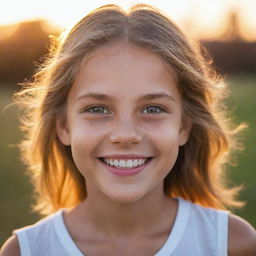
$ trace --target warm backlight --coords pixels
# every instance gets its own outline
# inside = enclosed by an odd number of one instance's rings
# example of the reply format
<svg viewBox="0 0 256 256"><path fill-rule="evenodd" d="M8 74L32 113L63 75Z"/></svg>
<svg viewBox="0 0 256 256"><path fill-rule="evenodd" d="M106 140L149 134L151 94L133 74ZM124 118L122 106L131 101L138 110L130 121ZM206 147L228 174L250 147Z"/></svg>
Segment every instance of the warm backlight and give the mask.
<svg viewBox="0 0 256 256"><path fill-rule="evenodd" d="M231 13L236 12L237 16L239 32L245 40L256 40L256 22L255 18L256 8L256 0L250 0L189 0L176 1L156 0L133 1L125 0L114 1L104 0L53 0L36 1L34 0L2 0L0 11L0 25L4 25L19 22L30 19L46 19L51 23L63 27L68 27L74 25L79 19L92 10L104 4L114 3L126 8L136 3L147 3L159 8L163 11L186 30L192 32L192 36L199 37L205 39L212 39L221 36L225 31L230 21Z"/></svg>

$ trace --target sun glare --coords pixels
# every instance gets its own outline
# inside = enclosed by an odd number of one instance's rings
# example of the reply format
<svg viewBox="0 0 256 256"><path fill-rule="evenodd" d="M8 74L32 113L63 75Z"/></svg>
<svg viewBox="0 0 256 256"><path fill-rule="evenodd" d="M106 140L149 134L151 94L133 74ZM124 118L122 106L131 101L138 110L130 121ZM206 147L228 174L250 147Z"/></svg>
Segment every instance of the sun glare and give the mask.
<svg viewBox="0 0 256 256"><path fill-rule="evenodd" d="M176 1L154 0L135 1L127 0L112 1L106 0L93 0L89 1L79 0L46 0L42 1L28 0L18 1L20 0L9 0L2 3L0 11L0 25L15 23L30 19L46 19L54 25L64 28L73 26L79 19L94 9L102 5L112 3L117 4L127 9L132 5L141 2L153 5L161 10L173 20L178 23L196 37L207 38L215 37L221 34L225 28L228 13L234 6L238 8L241 21L242 35L248 40L256 37L256 24L255 20L256 4L255 0L238 0L234 1L230 0L190 0Z"/></svg>

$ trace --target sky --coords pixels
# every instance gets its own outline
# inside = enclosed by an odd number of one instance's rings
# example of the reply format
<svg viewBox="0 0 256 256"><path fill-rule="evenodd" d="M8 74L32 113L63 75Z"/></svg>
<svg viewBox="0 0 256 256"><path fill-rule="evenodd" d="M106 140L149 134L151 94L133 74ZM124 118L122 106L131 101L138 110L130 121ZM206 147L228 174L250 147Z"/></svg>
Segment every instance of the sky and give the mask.
<svg viewBox="0 0 256 256"><path fill-rule="evenodd" d="M94 9L105 4L114 3L128 9L131 5L142 2L150 4L158 8L178 23L182 23L188 29L196 35L198 33L203 37L208 37L212 34L216 35L221 32L227 19L227 12L236 7L238 8L242 23L243 31L248 38L255 36L256 40L256 0L147 0L141 1L121 0L117 1L97 0L7 0L0 0L1 5L0 12L0 25L6 25L26 20L37 19L46 19L51 23L62 28L70 27L76 23L82 17ZM193 24L193 29L191 29L191 24Z"/></svg>

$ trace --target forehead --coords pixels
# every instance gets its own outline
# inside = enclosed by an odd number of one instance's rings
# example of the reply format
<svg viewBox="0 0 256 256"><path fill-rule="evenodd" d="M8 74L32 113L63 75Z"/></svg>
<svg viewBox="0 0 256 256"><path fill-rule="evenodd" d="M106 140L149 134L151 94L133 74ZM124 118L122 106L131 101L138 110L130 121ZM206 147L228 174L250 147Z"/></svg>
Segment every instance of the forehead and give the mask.
<svg viewBox="0 0 256 256"><path fill-rule="evenodd" d="M131 92L138 94L159 92L159 91L168 93L171 89L171 94L176 97L179 97L176 84L174 72L171 69L163 60L160 56L146 49L125 43L113 43L113 44L102 46L92 53L89 57L85 57L82 62L76 79L71 91L78 93L81 91L93 91L123 94Z"/></svg>
<svg viewBox="0 0 256 256"><path fill-rule="evenodd" d="M133 71L138 68L140 68L140 72L144 70L149 72L148 76L153 75L165 73L167 72L170 73L170 78L174 78L174 72L168 64L159 56L148 49L136 46L130 43L122 42L116 42L102 46L93 52L87 57L85 57L81 65L81 70L85 70L86 68L89 73L90 68L100 67L96 71L108 71L109 68L121 69L128 66L129 67L126 71L128 75L129 71ZM121 61L122 65L119 65Z"/></svg>

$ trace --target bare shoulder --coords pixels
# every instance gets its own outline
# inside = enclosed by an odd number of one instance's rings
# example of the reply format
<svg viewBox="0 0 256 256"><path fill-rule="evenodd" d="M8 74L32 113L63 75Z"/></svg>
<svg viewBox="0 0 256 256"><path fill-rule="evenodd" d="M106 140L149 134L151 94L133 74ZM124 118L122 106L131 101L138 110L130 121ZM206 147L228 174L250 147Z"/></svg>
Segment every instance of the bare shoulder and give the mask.
<svg viewBox="0 0 256 256"><path fill-rule="evenodd" d="M229 226L228 230L229 234L228 243L228 255L231 256L255 256L256 254L256 232L254 228L246 221L243 219L235 215L231 214L229 216Z"/></svg>
<svg viewBox="0 0 256 256"><path fill-rule="evenodd" d="M0 251L0 256L20 256L20 251L17 237L15 236L17 235L13 235L5 242Z"/></svg>

